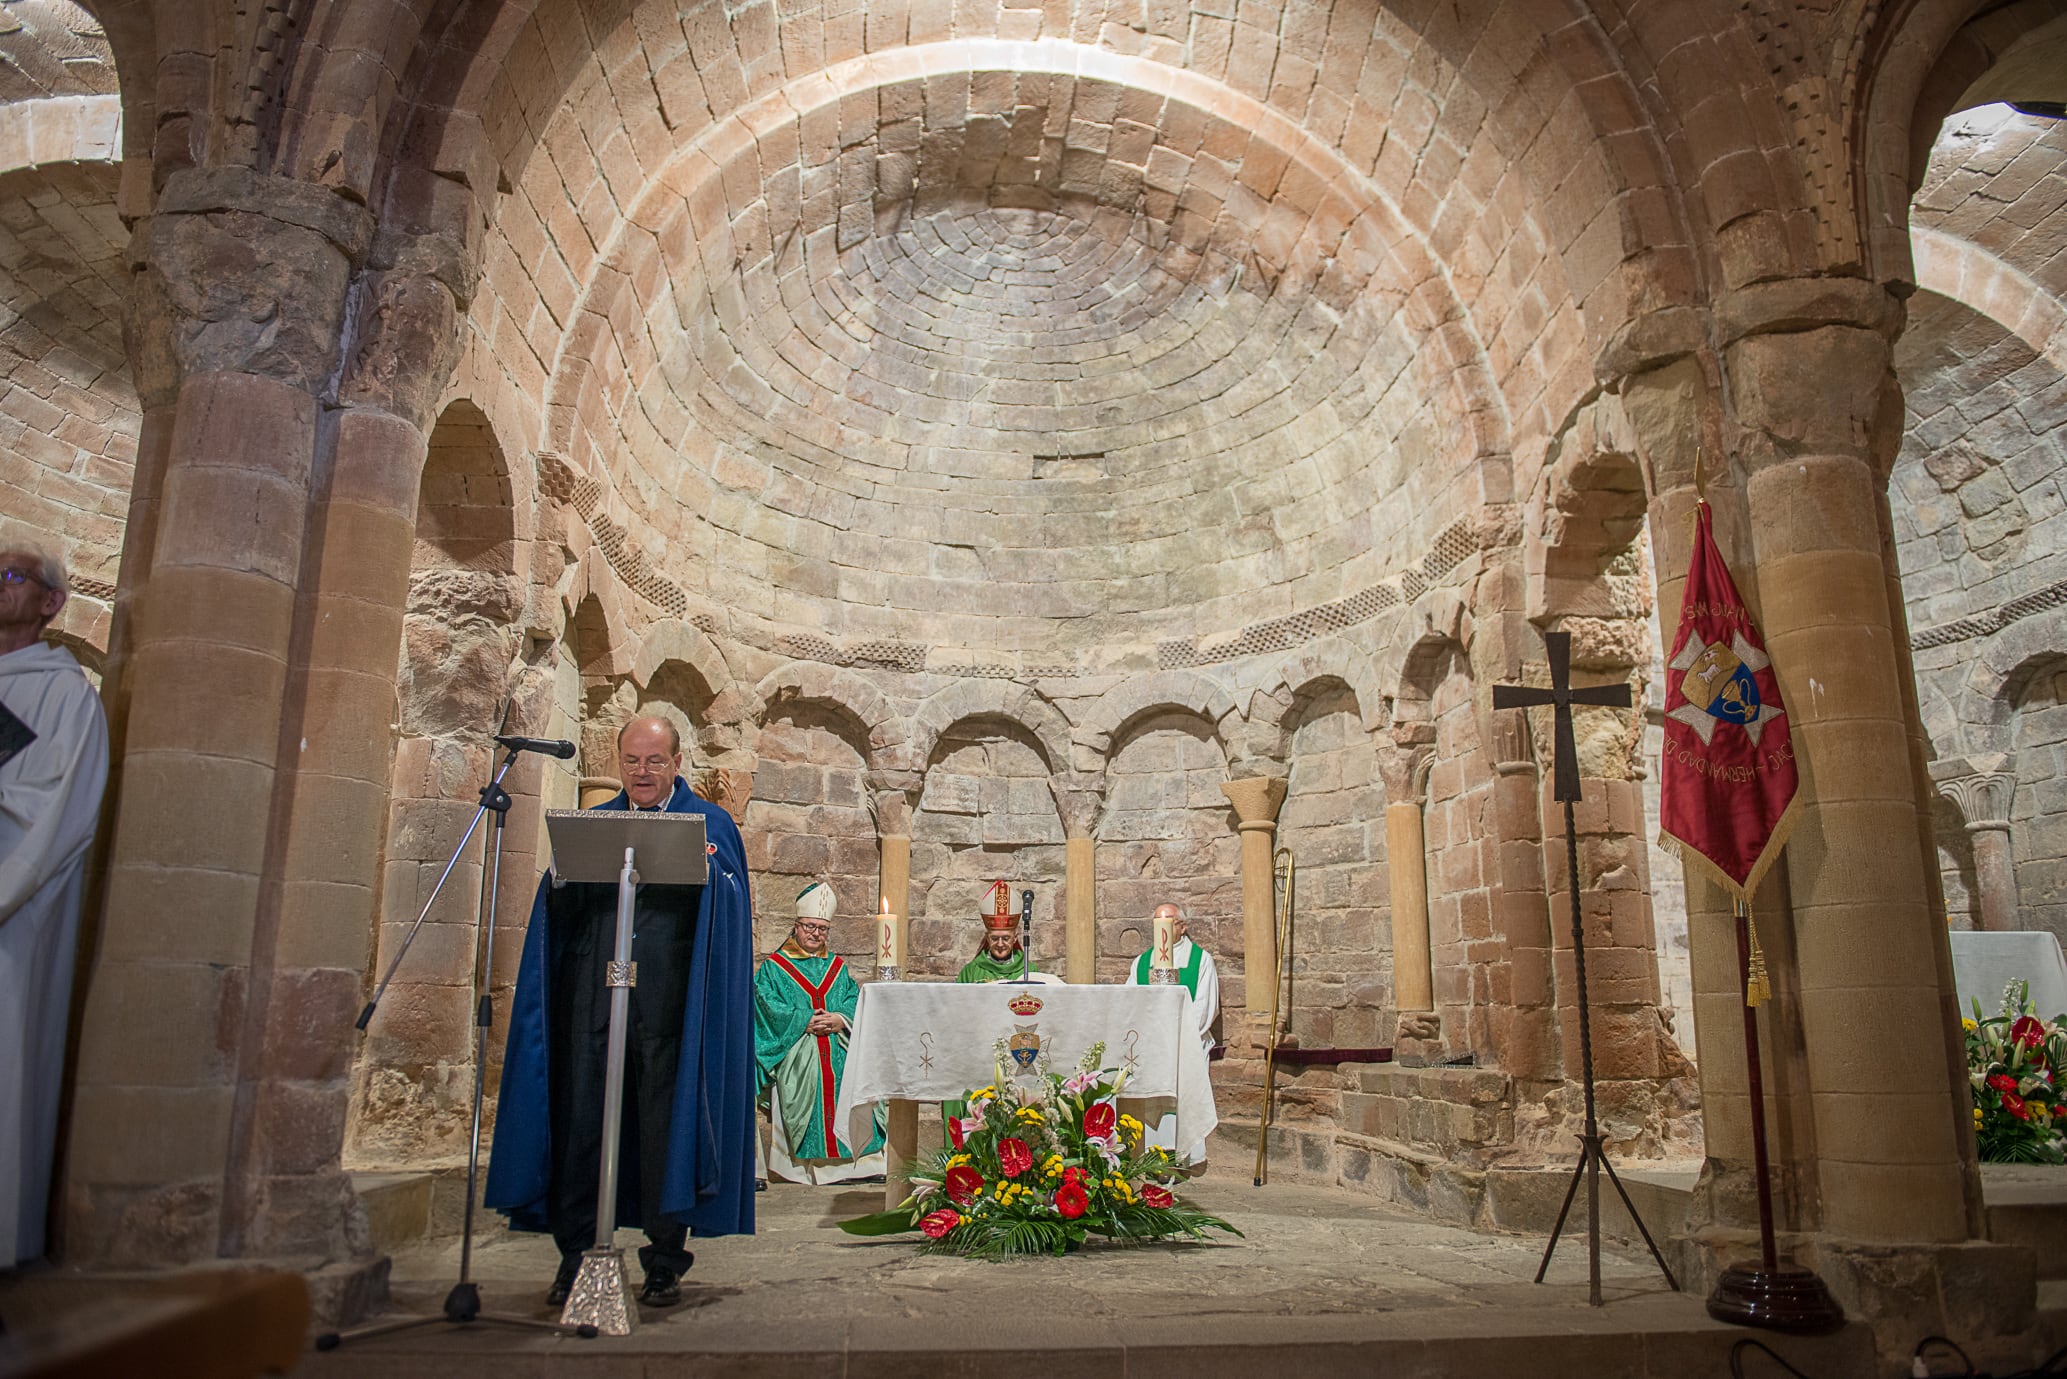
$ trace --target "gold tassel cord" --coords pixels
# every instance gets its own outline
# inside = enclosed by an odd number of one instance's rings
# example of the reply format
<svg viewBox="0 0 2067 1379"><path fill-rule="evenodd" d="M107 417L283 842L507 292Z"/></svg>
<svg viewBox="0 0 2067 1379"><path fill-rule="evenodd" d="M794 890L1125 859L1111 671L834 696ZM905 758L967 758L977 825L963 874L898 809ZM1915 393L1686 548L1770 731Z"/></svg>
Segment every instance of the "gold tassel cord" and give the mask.
<svg viewBox="0 0 2067 1379"><path fill-rule="evenodd" d="M1744 915L1749 941L1749 959L1745 993L1746 1005L1755 1008L1770 1001L1772 997L1771 985L1762 949L1758 939L1756 925L1748 909L1739 902L1739 912Z"/></svg>

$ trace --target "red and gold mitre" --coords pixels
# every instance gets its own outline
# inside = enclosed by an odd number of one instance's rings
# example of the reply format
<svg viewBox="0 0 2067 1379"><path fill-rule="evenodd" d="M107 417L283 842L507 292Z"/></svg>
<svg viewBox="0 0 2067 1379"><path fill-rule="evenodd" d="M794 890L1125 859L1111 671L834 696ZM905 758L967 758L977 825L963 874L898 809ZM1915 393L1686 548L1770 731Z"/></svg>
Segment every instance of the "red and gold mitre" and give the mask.
<svg viewBox="0 0 2067 1379"><path fill-rule="evenodd" d="M983 921L987 931L1007 931L1017 928L1017 920L1010 910L1010 893L1007 881L997 880L986 894L993 904L990 912L983 915Z"/></svg>

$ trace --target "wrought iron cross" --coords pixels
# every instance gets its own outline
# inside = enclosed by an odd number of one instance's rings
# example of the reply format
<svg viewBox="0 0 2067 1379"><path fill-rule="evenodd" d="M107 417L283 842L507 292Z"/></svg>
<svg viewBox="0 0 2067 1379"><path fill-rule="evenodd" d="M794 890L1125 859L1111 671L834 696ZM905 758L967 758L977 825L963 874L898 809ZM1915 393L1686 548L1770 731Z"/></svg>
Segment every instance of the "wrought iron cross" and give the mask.
<svg viewBox="0 0 2067 1379"><path fill-rule="evenodd" d="M1505 685L1494 685L1492 703L1495 709L1521 708L1547 705L1553 708L1555 727L1554 752L1554 798L1561 802L1577 802L1581 796L1572 713L1573 705L1628 707L1632 703L1628 684L1622 683L1573 689L1569 682L1571 634L1564 632L1544 633L1551 679L1550 689Z"/></svg>

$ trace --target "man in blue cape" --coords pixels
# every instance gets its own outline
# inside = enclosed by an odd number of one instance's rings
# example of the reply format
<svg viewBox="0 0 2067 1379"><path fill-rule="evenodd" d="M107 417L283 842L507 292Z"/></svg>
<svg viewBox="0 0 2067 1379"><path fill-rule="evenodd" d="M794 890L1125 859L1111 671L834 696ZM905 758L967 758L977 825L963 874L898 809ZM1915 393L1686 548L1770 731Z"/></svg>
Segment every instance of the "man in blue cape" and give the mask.
<svg viewBox="0 0 2067 1379"><path fill-rule="evenodd" d="M693 793L680 775L680 737L671 722L647 716L626 724L617 741L625 791L599 807L701 814L705 818L710 877L704 886L640 886L635 900L633 954L639 976L629 1000L616 1224L644 1229L642 1302L662 1307L680 1301L679 1277L693 1264L686 1237L752 1233L755 1135L751 906L742 842L728 814ZM552 1232L563 1259L548 1301L564 1303L585 1250L595 1245L609 1005L604 966L613 955L617 901L615 884L556 884L550 870L541 881L528 927L511 1013L485 1203L508 1216L513 1229Z"/></svg>

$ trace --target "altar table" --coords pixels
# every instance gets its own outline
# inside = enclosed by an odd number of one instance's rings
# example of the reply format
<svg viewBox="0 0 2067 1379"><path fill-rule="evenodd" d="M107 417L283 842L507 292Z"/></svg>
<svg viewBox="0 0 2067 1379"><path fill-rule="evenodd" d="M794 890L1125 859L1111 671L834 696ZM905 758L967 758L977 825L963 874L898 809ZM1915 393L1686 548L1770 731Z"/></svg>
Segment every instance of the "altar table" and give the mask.
<svg viewBox="0 0 2067 1379"><path fill-rule="evenodd" d="M1128 1102L1145 1101L1150 1118L1174 1109L1177 1145L1197 1144L1218 1124L1207 1060L1188 993L1180 986L962 984L935 982L874 982L861 986L836 1113L850 1143L867 1143L876 1102L888 1102L886 1207L895 1207L909 1192L901 1171L916 1156L917 1102L955 1100L996 1080L998 1041L1031 1032L1039 1037L1051 1071L1068 1075L1093 1043L1105 1043L1104 1066L1129 1070L1122 1094Z"/></svg>

